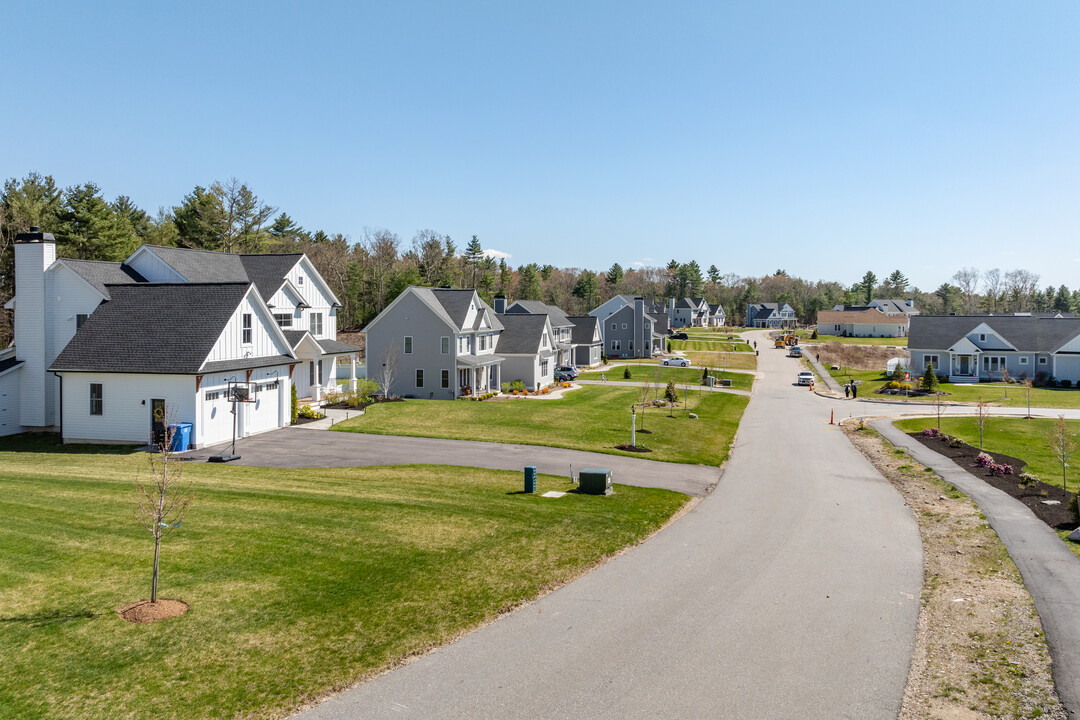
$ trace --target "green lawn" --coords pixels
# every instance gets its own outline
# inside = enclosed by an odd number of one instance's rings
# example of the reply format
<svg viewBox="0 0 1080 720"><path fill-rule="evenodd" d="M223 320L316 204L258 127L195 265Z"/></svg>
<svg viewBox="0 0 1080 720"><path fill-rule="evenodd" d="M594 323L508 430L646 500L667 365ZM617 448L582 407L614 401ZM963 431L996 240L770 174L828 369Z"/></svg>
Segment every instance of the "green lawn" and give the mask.
<svg viewBox="0 0 1080 720"><path fill-rule="evenodd" d="M669 340L673 351L684 351L688 350L695 351L726 352L753 352L753 347L741 340L733 341L714 339L699 339L695 337L688 340Z"/></svg>
<svg viewBox="0 0 1080 720"><path fill-rule="evenodd" d="M1062 488L1062 470L1060 462L1054 459L1046 440L1057 420L1049 419L1032 419L995 417L991 416L985 424L983 447L994 452L1000 452L1028 462L1028 471L1034 473L1046 483ZM941 431L951 436L956 436L974 447L979 447L979 432L976 418L954 418L946 417L941 419ZM937 427L937 418L917 418L898 421L894 425L906 432L916 432L928 427ZM1075 492L1080 474L1080 468L1070 466L1067 477L1070 492ZM1080 448L1080 421L1067 420L1067 427Z"/></svg>
<svg viewBox="0 0 1080 720"><path fill-rule="evenodd" d="M756 370L757 364L757 357L752 353L729 353L689 351L684 354L695 365L713 368L722 368Z"/></svg>
<svg viewBox="0 0 1080 720"><path fill-rule="evenodd" d="M0 442L0 718L281 718L301 705L448 640L582 572L606 556L655 532L687 499L670 491L619 486L608 498L570 494L556 500L521 494L521 473L426 466L313 470L274 470L191 463L184 470L197 496L181 528L163 542L160 595L190 603L187 615L157 623L135 626L117 617L115 608L148 596L153 541L132 516L135 476L147 467L144 453L104 448L56 448L51 441L21 436ZM569 489L566 478L542 476L540 490Z"/></svg>
<svg viewBox="0 0 1080 720"><path fill-rule="evenodd" d="M723 393L700 392L695 388L690 395L690 410L698 414L700 419L689 419L681 406L669 418L667 409L651 409L644 416L638 411L638 427L652 431L637 440L653 451L644 455L615 449L616 445L630 442L630 405L640 402L640 388L609 385L585 385L558 399L511 399L481 402L429 400L413 400L369 406L364 415L334 425L333 430L384 434L544 445L683 463L719 465L727 458L730 444L748 400L746 396ZM649 394L662 393L663 388L653 387Z"/></svg>
<svg viewBox="0 0 1080 720"><path fill-rule="evenodd" d="M648 381L655 384L660 383L665 385L669 380L674 379L678 385L687 382L695 386L701 383L702 369L694 368L668 367L657 365L650 366L634 366L631 370L631 378L627 381L623 376L623 368L617 368L603 373L608 382L641 382ZM731 388L750 391L752 387L754 376L746 373L730 373L718 372L710 368L713 374L731 380ZM601 380L601 372L597 371L583 372L578 378L584 380Z"/></svg>
<svg viewBox="0 0 1080 720"><path fill-rule="evenodd" d="M1027 397L1025 388L1017 384L991 383L963 384L945 383L940 385L939 390L949 394L944 397L946 401L975 404L980 401L1006 407L1027 407ZM1080 408L1080 389L1034 388L1030 392L1031 408ZM875 390L890 380L880 371L866 371L843 368L829 371L832 376L842 383L855 379L860 381L859 393L861 397L888 397L873 394ZM909 401L928 403L932 401L932 396L911 397ZM918 384L916 377L911 384Z"/></svg>
<svg viewBox="0 0 1080 720"><path fill-rule="evenodd" d="M811 339L812 331L799 330L798 333L801 342L808 344L824 344L832 342L837 342L842 344L859 345L877 345L886 346L907 347L908 341L908 337L888 338L870 338L848 337L819 334L817 340Z"/></svg>

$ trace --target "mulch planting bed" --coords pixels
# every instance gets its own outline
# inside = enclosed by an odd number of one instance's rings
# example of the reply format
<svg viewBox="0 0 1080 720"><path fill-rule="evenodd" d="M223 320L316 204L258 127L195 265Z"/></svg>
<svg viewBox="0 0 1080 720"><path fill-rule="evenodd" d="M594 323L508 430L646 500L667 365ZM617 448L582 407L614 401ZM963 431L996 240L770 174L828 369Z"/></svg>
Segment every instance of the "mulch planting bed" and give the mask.
<svg viewBox="0 0 1080 720"><path fill-rule="evenodd" d="M964 443L955 448L939 438L924 437L920 432L908 434L927 447L951 459L959 466L973 475L1022 502L1041 520L1052 528L1059 530L1070 530L1079 526L1070 508L1074 494L1040 481L1032 485L1021 487L1018 475L1026 465L1025 461L1004 454L984 451L999 464L1010 464L1015 474L1006 476L990 475L989 471L972 466L980 453L979 449ZM1044 500L1058 500L1058 505L1046 505Z"/></svg>
<svg viewBox="0 0 1080 720"><path fill-rule="evenodd" d="M141 600L122 607L117 610L118 615L125 620L135 623L146 623L159 621L182 615L188 611L189 607L185 602L176 599L158 598L157 603L151 603L149 599Z"/></svg>

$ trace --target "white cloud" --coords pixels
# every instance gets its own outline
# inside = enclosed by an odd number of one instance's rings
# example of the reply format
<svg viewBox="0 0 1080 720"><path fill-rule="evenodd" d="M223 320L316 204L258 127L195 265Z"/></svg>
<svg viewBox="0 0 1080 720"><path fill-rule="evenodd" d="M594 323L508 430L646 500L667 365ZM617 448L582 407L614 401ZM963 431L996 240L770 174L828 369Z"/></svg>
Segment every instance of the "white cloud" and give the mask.
<svg viewBox="0 0 1080 720"><path fill-rule="evenodd" d="M638 267L644 267L645 263L640 261L636 261L631 263L633 266Z"/></svg>
<svg viewBox="0 0 1080 720"><path fill-rule="evenodd" d="M645 257L644 259L643 257L643 262L647 263L652 262L653 262L653 258L649 257Z"/></svg>
<svg viewBox="0 0 1080 720"><path fill-rule="evenodd" d="M1018 251L1003 251L1002 250L1001 255L1007 256L1016 255Z"/></svg>
<svg viewBox="0 0 1080 720"><path fill-rule="evenodd" d="M489 248L482 251L484 256L496 259L509 259L513 256L509 253Z"/></svg>

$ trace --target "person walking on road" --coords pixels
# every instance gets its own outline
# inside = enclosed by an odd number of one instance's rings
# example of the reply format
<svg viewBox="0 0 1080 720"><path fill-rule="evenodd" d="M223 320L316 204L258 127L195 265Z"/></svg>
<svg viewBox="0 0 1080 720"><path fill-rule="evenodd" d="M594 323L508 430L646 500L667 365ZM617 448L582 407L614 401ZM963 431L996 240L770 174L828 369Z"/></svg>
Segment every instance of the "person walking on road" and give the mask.
<svg viewBox="0 0 1080 720"><path fill-rule="evenodd" d="M845 383L844 385L845 399L850 398L850 388L849 384Z"/></svg>
<svg viewBox="0 0 1080 720"><path fill-rule="evenodd" d="M851 381L851 390L852 398L855 399L857 398L857 385L855 381Z"/></svg>

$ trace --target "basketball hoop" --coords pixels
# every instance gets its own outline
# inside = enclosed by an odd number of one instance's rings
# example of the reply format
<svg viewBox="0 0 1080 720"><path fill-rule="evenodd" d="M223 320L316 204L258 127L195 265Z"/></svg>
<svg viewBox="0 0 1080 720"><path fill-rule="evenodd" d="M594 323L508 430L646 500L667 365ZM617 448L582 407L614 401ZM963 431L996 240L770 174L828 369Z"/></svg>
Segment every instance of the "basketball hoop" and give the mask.
<svg viewBox="0 0 1080 720"><path fill-rule="evenodd" d="M227 396L230 401L236 403L255 402L256 398L256 384L243 382L230 382L228 385Z"/></svg>

